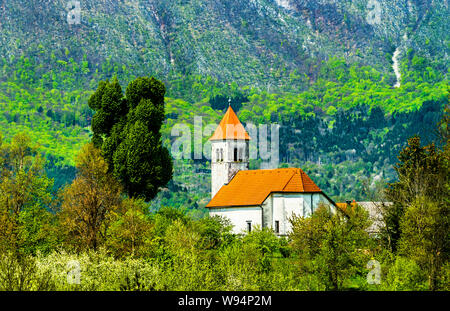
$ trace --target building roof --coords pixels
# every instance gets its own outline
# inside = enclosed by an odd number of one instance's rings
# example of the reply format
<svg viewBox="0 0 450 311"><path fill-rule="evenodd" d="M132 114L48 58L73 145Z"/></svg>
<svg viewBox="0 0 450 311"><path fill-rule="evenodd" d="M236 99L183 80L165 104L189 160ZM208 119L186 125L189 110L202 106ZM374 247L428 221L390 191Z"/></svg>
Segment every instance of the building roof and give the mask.
<svg viewBox="0 0 450 311"><path fill-rule="evenodd" d="M356 208L357 204L354 200L353 202L349 203L344 202L346 203L337 202L336 205L338 208L346 214L350 213L350 207L352 211Z"/></svg>
<svg viewBox="0 0 450 311"><path fill-rule="evenodd" d="M282 169L252 170L244 170L237 173L228 184L221 187L221 188L206 207L210 208L215 207L250 206L258 206L262 204L271 193L323 193L319 187L310 179L308 175L298 168L284 168Z"/></svg>
<svg viewBox="0 0 450 311"><path fill-rule="evenodd" d="M209 140L218 140L233 139L250 140L250 137L246 131L244 127L239 120L233 109L229 106L224 116L219 125L212 136Z"/></svg>
<svg viewBox="0 0 450 311"><path fill-rule="evenodd" d="M370 212L370 216L372 216L380 213L378 212L382 206L387 206L392 205L392 202L356 202L354 199L352 202L348 203L347 202L343 203L336 203L336 206L341 210L347 214L350 213L350 207L352 211L358 206L362 207Z"/></svg>
<svg viewBox="0 0 450 311"><path fill-rule="evenodd" d="M350 208L353 212L357 206L359 206L366 210L369 214L369 218L372 222L371 226L366 230L371 233L376 233L380 232L380 230L384 225L383 221L382 208L384 206L388 206L394 204L391 202L355 202L355 200L350 203L336 203L336 206L347 215L350 215Z"/></svg>

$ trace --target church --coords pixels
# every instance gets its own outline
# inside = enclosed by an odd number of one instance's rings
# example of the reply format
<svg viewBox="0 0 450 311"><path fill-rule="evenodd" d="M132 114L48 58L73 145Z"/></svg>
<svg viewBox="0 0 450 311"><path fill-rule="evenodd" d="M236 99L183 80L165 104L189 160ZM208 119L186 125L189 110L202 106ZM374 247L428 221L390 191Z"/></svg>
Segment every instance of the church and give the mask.
<svg viewBox="0 0 450 311"><path fill-rule="evenodd" d="M210 139L212 151L211 156L211 199L207 206L210 216L218 215L229 218L234 227L232 232L237 233L250 232L256 226L263 228L272 228L277 235L287 235L292 227L289 220L293 214L306 217L315 211L321 203L326 204L334 213L338 206L316 185L306 173L299 168L290 168L249 170L249 143L251 139L230 105L216 130Z"/></svg>

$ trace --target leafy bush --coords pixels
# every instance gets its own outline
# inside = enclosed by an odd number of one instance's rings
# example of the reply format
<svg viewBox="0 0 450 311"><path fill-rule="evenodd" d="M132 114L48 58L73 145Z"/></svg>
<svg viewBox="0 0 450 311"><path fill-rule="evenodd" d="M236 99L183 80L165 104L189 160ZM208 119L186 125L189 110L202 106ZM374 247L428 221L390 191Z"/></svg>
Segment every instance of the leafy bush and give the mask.
<svg viewBox="0 0 450 311"><path fill-rule="evenodd" d="M426 284L426 275L423 270L421 270L417 263L412 260L405 258L401 257L397 257L393 265L389 269L388 273L387 273L385 282L382 282L384 290L406 291L417 290L426 290L429 288Z"/></svg>

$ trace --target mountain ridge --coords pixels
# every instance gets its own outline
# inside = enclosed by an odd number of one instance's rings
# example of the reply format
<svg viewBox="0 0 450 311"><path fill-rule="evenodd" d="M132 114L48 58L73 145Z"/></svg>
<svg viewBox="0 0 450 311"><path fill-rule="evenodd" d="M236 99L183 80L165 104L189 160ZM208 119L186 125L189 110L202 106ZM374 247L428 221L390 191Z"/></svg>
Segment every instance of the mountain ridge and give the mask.
<svg viewBox="0 0 450 311"><path fill-rule="evenodd" d="M109 59L127 66L138 75L170 76L175 73L210 76L224 82L235 81L242 85L262 86L270 83L275 86L283 83L283 78L293 71L302 72L315 79L322 60L332 57L343 57L350 62L358 62L372 66L388 75L393 75L389 57L399 46L404 56L408 48L412 48L420 54L440 62L441 72L447 72L449 35L450 31L448 24L449 11L446 2L365 0L344 1L322 0L307 1L299 0L202 1L198 0L154 1L81 1L80 25L68 25L67 20L67 1L61 0L52 1L40 0L29 2L21 0L0 1L2 17L0 28L1 55L7 60L25 54L34 55L45 63L46 56L41 55L39 47L43 46L56 54L63 54L69 49L69 56L79 61L85 56L90 63L97 64ZM380 8L379 22L368 16ZM403 40L406 33L409 39Z"/></svg>

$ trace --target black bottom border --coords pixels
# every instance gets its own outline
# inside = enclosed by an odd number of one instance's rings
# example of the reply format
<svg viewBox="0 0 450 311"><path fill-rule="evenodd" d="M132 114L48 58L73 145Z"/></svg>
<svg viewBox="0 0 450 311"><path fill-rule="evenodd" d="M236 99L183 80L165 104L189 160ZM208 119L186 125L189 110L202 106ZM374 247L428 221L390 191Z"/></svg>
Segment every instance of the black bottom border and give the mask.
<svg viewBox="0 0 450 311"><path fill-rule="evenodd" d="M430 302L434 305L447 305L450 292L259 292L247 291L213 292L207 291L185 292L174 292L169 292L0 292L0 300L4 303L11 302L16 307L23 303L33 306L43 305L47 307L55 306L59 309L64 306L84 310L88 307L111 308L118 308L126 311L138 305L144 306L143 310L280 310L294 306L296 310L313 308L314 309L327 306L361 310L364 306L384 310L389 304L389 300L395 301L396 304L401 304L402 308Z"/></svg>

